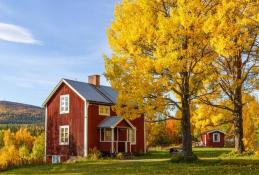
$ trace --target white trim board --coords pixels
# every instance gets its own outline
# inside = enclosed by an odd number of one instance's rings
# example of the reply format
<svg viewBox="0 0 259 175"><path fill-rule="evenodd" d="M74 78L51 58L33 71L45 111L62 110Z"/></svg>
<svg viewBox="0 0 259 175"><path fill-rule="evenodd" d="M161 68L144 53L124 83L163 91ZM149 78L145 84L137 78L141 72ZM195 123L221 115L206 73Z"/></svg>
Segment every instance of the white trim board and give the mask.
<svg viewBox="0 0 259 175"><path fill-rule="evenodd" d="M125 120L131 127L131 128L136 129L136 127L132 125L130 121L126 119L123 118L121 119L116 123L112 126L111 127L111 128L115 128L121 121Z"/></svg>
<svg viewBox="0 0 259 175"><path fill-rule="evenodd" d="M45 154L44 157L44 161L48 160L47 159L47 122L48 116L47 105L45 108L45 138L44 143L45 141L44 145L45 143L44 154Z"/></svg>
<svg viewBox="0 0 259 175"><path fill-rule="evenodd" d="M84 155L85 157L88 156L88 108L89 104L85 101L84 102Z"/></svg>
<svg viewBox="0 0 259 175"><path fill-rule="evenodd" d="M226 133L220 130L213 130L203 133L206 134L207 132L207 134L215 132L219 132L224 134Z"/></svg>

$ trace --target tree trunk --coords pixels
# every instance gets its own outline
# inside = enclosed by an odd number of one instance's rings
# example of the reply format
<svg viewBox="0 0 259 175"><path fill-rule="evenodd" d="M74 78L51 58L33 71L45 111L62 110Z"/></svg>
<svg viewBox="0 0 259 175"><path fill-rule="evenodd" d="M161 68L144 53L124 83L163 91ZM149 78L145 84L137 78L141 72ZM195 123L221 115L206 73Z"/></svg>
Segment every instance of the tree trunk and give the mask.
<svg viewBox="0 0 259 175"><path fill-rule="evenodd" d="M237 57L235 60L236 64L235 63L236 69L236 85L234 95L234 103L233 101L234 109L234 126L235 132L234 130L235 138L235 148L237 152L241 154L244 150L243 137L243 123L242 106L243 106L242 101L242 85L241 81L242 79L241 74L242 76L242 70L241 65L242 67L242 62L241 57Z"/></svg>
<svg viewBox="0 0 259 175"><path fill-rule="evenodd" d="M187 157L192 156L192 139L191 134L190 115L190 106L189 83L188 73L183 71L183 85L183 94L181 99L182 105L182 117L181 121L182 137L183 153L184 157Z"/></svg>

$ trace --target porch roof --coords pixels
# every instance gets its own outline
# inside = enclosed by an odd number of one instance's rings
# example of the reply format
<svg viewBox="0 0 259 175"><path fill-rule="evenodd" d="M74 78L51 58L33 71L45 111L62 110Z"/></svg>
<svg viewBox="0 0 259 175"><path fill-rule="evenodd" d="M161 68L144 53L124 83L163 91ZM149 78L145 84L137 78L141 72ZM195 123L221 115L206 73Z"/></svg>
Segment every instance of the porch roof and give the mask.
<svg viewBox="0 0 259 175"><path fill-rule="evenodd" d="M132 127L130 128L135 128L131 123L131 122L127 120L122 117L118 116L110 116L112 117L108 117L101 122L99 123L98 128L115 128L121 121L125 120L129 125L130 126Z"/></svg>

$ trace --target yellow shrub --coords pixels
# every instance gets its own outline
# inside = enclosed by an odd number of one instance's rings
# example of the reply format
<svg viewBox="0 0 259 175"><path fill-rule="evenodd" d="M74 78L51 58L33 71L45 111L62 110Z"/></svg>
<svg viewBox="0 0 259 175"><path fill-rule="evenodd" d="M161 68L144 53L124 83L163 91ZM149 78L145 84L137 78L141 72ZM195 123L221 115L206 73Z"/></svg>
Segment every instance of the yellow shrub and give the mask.
<svg viewBox="0 0 259 175"><path fill-rule="evenodd" d="M31 149L33 145L33 143L35 139L28 130L27 128L22 128L18 130L15 134L15 138L17 146L19 147L23 145L27 145L25 146L29 149Z"/></svg>
<svg viewBox="0 0 259 175"><path fill-rule="evenodd" d="M23 128L14 133L13 133L9 130L7 130L3 131L3 138L0 147L0 170L3 169L10 168L21 165L25 164L38 163L43 161L44 151L44 134L40 135L37 137L32 136L30 132L25 128Z"/></svg>
<svg viewBox="0 0 259 175"><path fill-rule="evenodd" d="M14 145L9 145L11 146L6 146L1 149L0 153L1 157L0 162L0 167L3 168L12 167L18 165L19 165L20 161L19 154L19 152Z"/></svg>

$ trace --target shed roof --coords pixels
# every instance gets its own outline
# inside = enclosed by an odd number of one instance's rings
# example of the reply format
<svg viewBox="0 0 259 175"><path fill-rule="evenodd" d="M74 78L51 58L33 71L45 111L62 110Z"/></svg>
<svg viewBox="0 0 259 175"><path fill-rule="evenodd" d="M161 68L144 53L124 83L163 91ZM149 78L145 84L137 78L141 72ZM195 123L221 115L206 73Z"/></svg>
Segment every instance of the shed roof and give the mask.
<svg viewBox="0 0 259 175"><path fill-rule="evenodd" d="M213 129L215 130L210 130L200 133L203 134L208 133L219 132L225 134L225 132L217 129Z"/></svg>
<svg viewBox="0 0 259 175"><path fill-rule="evenodd" d="M98 126L98 128L115 128L120 122L124 120L133 128L135 127L130 123L131 122L119 116L110 116L112 117L108 117L102 121L101 122Z"/></svg>

